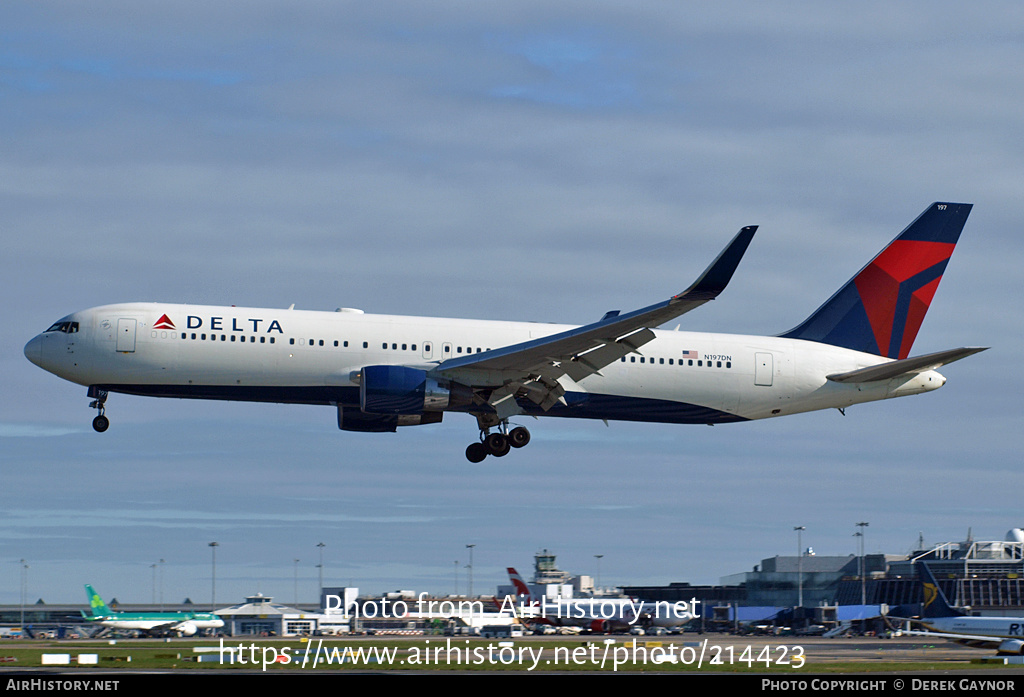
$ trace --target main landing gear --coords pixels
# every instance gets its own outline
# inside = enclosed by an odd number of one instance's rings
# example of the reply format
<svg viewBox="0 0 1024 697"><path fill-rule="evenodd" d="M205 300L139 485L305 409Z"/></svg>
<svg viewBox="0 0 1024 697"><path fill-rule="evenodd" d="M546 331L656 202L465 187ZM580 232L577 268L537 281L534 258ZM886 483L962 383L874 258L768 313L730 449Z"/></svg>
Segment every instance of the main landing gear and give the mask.
<svg viewBox="0 0 1024 697"><path fill-rule="evenodd" d="M466 450L466 456L469 461L475 463L481 462L489 455L496 457L502 457L508 454L512 448L521 448L528 444L531 438L530 433L525 427L520 426L509 430L508 420L499 420L495 415L477 415L481 441L469 445ZM499 430L492 434L490 429L495 427Z"/></svg>
<svg viewBox="0 0 1024 697"><path fill-rule="evenodd" d="M104 390L96 390L90 389L89 396L95 398L89 406L98 410L98 414L93 420L92 425L95 431L102 433L106 431L109 427L109 420L105 415L105 402L108 396L108 392Z"/></svg>

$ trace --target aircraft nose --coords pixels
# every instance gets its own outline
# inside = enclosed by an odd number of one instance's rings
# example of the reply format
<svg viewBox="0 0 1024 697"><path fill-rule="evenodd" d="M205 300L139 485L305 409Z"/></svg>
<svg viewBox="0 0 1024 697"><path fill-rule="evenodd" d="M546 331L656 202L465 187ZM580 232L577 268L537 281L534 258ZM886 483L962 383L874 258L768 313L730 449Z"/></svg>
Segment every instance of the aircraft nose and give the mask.
<svg viewBox="0 0 1024 697"><path fill-rule="evenodd" d="M37 335L24 346L24 353L27 359L34 364L40 367L44 367L42 365L43 356L42 345L43 340L41 335Z"/></svg>

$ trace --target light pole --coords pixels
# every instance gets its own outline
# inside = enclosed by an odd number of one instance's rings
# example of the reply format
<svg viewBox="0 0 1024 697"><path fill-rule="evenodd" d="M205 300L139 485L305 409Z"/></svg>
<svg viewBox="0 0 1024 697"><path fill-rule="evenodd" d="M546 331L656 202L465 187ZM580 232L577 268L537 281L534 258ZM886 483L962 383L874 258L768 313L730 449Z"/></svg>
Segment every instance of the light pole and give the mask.
<svg viewBox="0 0 1024 697"><path fill-rule="evenodd" d="M216 610L215 592L216 586L216 549L219 545L219 543L215 541L208 543L208 545L211 549L212 554L211 597L211 612Z"/></svg>
<svg viewBox="0 0 1024 697"><path fill-rule="evenodd" d="M597 588L595 588L595 595L601 587L601 560L604 555L602 554L595 554L594 556L597 561Z"/></svg>
<svg viewBox="0 0 1024 697"><path fill-rule="evenodd" d="M861 548L860 552L861 562L861 604L866 605L866 581L865 577L866 569L866 561L864 557L865 541L865 528L870 524L867 522L863 522L863 521L856 524L861 530L857 532L860 536L860 544Z"/></svg>
<svg viewBox="0 0 1024 697"><path fill-rule="evenodd" d="M165 561L162 557L158 562L159 566L159 605L160 611L164 611L164 596L163 592L164 584L164 567Z"/></svg>
<svg viewBox="0 0 1024 697"><path fill-rule="evenodd" d="M802 560L803 556L802 543L802 532L807 529L805 526L795 526L793 529L797 532L798 540L797 550L798 554L798 607L803 607L802 582Z"/></svg>
<svg viewBox="0 0 1024 697"><path fill-rule="evenodd" d="M454 597L458 597L458 574L459 564L458 560L454 560Z"/></svg>
<svg viewBox="0 0 1024 697"><path fill-rule="evenodd" d="M294 603L297 607L298 602L297 595L297 575L298 565L301 559L295 558L294 561L294 586L293 590L294 596Z"/></svg>
<svg viewBox="0 0 1024 697"><path fill-rule="evenodd" d="M157 588L157 563L150 564L152 571L152 601L153 605L156 605Z"/></svg>
<svg viewBox="0 0 1024 697"><path fill-rule="evenodd" d="M469 571L469 588L467 597L472 598L473 596L473 551L476 544L467 544L466 546L469 550L470 558L468 567Z"/></svg>
<svg viewBox="0 0 1024 697"><path fill-rule="evenodd" d="M20 604L20 623L22 631L22 635L24 636L24 618L27 593L27 578L29 566L24 559L20 559L19 563L21 567L21 581Z"/></svg>
<svg viewBox="0 0 1024 697"><path fill-rule="evenodd" d="M320 542L316 545L319 550L319 562L318 566L319 572L319 595L318 602L323 596L323 551L326 545L322 542Z"/></svg>

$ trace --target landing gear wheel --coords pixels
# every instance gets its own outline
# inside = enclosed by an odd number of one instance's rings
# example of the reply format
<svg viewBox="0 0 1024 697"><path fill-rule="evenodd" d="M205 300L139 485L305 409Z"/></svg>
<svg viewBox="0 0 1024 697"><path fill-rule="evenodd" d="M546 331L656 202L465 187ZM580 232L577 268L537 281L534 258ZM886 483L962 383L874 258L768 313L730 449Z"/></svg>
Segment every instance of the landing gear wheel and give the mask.
<svg viewBox="0 0 1024 697"><path fill-rule="evenodd" d="M95 417L92 423L94 430L101 433L106 431L109 427L109 419L102 414Z"/></svg>
<svg viewBox="0 0 1024 697"><path fill-rule="evenodd" d="M485 440L486 450L492 455L496 457L502 457L510 452L511 446L508 437L501 433L494 433L487 436Z"/></svg>
<svg viewBox="0 0 1024 697"><path fill-rule="evenodd" d="M488 453L486 446L483 443L477 442L469 445L466 450L466 456L469 461L473 463L478 463L483 461L486 457Z"/></svg>
<svg viewBox="0 0 1024 697"><path fill-rule="evenodd" d="M519 448L523 447L529 443L531 438L530 432L524 427L519 426L513 429L508 435L508 439L512 448Z"/></svg>

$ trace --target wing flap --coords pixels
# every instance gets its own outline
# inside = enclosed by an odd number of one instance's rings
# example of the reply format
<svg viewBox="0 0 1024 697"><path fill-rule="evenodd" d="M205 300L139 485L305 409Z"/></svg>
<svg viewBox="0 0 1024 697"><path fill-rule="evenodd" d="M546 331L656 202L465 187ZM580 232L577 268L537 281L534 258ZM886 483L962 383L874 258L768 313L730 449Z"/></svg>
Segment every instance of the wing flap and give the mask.
<svg viewBox="0 0 1024 697"><path fill-rule="evenodd" d="M834 382L845 383L862 383L888 380L908 374L937 369L942 366L988 349L988 347L962 347L919 356L892 361L847 372L828 375L827 379Z"/></svg>

